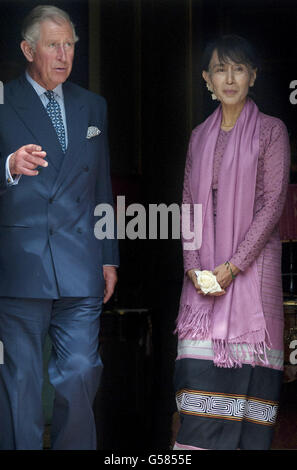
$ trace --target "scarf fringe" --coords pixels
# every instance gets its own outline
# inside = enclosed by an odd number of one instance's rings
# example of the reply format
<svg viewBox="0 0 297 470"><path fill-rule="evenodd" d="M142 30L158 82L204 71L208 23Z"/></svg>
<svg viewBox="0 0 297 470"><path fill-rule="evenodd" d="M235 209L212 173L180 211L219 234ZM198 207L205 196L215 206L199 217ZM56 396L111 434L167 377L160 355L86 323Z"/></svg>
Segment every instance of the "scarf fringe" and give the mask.
<svg viewBox="0 0 297 470"><path fill-rule="evenodd" d="M217 339L213 339L214 363L217 367L232 368L242 367L244 359L248 359L249 365L255 366L255 356L265 365L269 365L267 356L267 352L271 347L271 342L267 331L266 329L249 333L229 343L225 340ZM248 351L243 351L245 346ZM248 352L249 357L247 358L246 352Z"/></svg>
<svg viewBox="0 0 297 470"><path fill-rule="evenodd" d="M268 365L267 350L271 349L271 343L267 329L248 333L228 342L224 339L216 339L212 338L212 344L214 355L213 361L215 366L223 368L242 368L245 358L251 366L256 366L255 355L264 365ZM177 319L177 326L173 333L178 334L179 339L202 340L210 338L211 324L211 310L207 309L194 309L189 304L181 306L179 315Z"/></svg>
<svg viewBox="0 0 297 470"><path fill-rule="evenodd" d="M181 306L179 315L177 319L177 326L173 333L177 333L180 339L189 339L198 340L196 339L204 340L209 337L211 321L210 322L211 313L211 309L193 309L193 306L188 305Z"/></svg>

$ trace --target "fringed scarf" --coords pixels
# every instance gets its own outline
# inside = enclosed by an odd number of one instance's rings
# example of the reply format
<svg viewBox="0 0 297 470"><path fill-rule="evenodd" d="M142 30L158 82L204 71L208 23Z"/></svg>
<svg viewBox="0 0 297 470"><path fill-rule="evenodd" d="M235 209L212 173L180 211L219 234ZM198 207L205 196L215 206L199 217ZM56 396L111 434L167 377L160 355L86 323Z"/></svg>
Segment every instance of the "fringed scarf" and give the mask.
<svg viewBox="0 0 297 470"><path fill-rule="evenodd" d="M253 101L248 98L230 135L222 160L218 180L216 223L214 229L214 221L212 191L213 166L215 147L220 129L222 113L220 106L200 125L193 132L191 140L192 168L190 180L190 188L193 204L202 204L202 243L199 253L202 269L212 270L232 257L245 237L247 231L252 223L256 184L257 167L259 151L259 133L260 125L259 110ZM260 284L255 260L245 271L240 273L227 289L226 294L219 297L204 296L197 293L191 281L185 276L181 297L176 329L179 339L212 339L215 365L221 367L242 367L243 352L242 345L246 345L250 354L256 353L266 363L266 349L269 345L260 293Z"/></svg>

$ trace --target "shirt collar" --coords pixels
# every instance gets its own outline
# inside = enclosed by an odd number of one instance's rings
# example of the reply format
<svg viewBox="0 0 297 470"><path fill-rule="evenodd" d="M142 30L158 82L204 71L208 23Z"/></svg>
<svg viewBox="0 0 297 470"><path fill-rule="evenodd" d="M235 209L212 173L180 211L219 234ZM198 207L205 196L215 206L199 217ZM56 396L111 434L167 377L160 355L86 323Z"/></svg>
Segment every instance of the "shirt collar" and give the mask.
<svg viewBox="0 0 297 470"><path fill-rule="evenodd" d="M47 91L47 90L37 83L30 75L27 70L26 70L25 74L28 81L31 84L38 95L39 97ZM63 101L63 95L62 84L60 84L55 88L53 90L55 94L57 94Z"/></svg>

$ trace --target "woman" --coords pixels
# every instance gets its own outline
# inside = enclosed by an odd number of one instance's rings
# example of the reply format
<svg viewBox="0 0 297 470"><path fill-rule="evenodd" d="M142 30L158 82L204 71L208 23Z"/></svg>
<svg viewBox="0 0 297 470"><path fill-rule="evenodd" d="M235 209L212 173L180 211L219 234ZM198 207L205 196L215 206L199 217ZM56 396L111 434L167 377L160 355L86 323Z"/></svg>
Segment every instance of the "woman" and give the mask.
<svg viewBox="0 0 297 470"><path fill-rule="evenodd" d="M177 321L178 343L175 377L176 394L181 423L174 449L269 449L276 417L283 370L283 318L281 272L281 246L278 229L278 223L284 204L288 181L290 156L288 134L284 124L281 120L261 113L254 102L248 97L249 88L253 86L257 75L257 62L253 49L245 39L232 35L224 36L208 46L205 52L202 75L209 90L220 102L220 106L201 124L194 129L190 140L184 178L183 204L202 204L202 243L199 250L184 250L184 263L185 275ZM200 269L213 271L222 291L205 294L198 283L196 273Z"/></svg>

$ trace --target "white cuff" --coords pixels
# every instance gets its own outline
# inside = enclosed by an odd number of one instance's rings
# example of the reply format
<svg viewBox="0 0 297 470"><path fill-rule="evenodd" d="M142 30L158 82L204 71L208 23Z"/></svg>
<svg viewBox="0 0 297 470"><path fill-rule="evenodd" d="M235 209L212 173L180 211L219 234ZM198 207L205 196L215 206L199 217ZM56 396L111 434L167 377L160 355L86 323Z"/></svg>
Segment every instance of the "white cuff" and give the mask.
<svg viewBox="0 0 297 470"><path fill-rule="evenodd" d="M6 173L6 181L8 185L9 186L18 184L19 180L21 176L22 175L17 175L14 179L12 176L10 172L9 163L10 158L13 154L13 153L9 155L6 160L6 165L5 169Z"/></svg>

